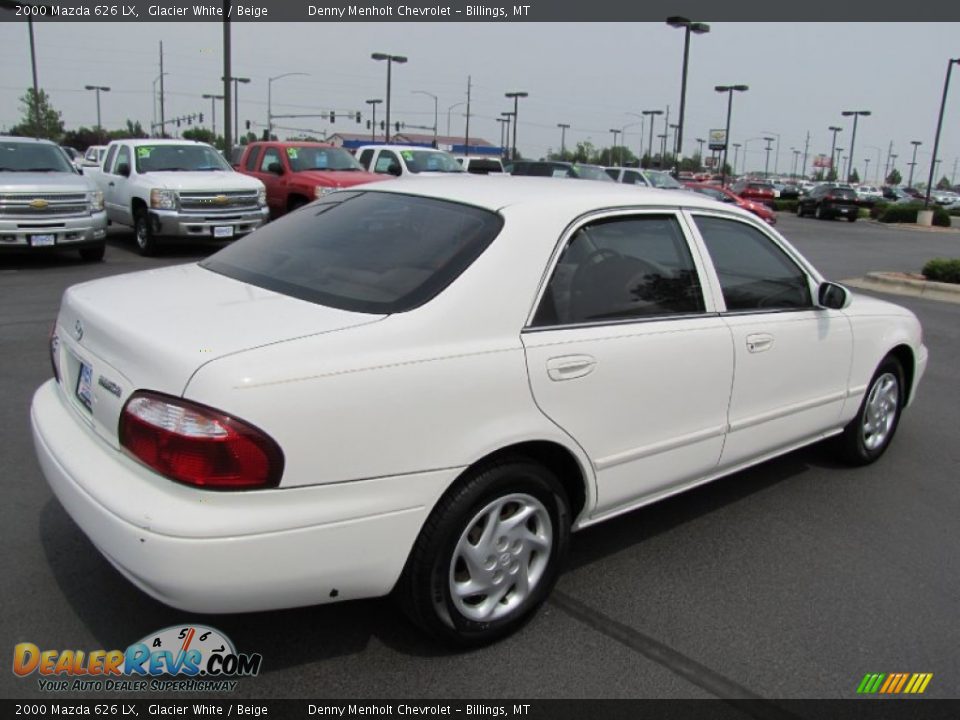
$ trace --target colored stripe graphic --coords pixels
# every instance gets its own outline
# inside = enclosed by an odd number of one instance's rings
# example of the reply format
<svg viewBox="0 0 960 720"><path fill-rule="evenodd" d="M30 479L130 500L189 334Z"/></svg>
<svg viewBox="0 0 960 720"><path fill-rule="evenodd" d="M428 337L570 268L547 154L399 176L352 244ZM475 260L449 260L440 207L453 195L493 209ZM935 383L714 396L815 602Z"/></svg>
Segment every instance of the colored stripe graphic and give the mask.
<svg viewBox="0 0 960 720"><path fill-rule="evenodd" d="M866 673L856 689L857 694L909 694L923 694L933 677L933 673Z"/></svg>

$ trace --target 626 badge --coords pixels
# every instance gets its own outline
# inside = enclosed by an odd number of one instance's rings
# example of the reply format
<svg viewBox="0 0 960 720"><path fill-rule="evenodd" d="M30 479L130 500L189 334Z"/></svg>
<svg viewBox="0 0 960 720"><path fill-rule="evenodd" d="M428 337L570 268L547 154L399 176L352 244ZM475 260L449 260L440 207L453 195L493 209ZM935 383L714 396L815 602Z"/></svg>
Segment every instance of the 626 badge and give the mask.
<svg viewBox="0 0 960 720"><path fill-rule="evenodd" d="M219 675L238 676L254 676L259 673L262 657L259 653L245 654L237 652L232 642L220 631L204 625L172 626L150 635L128 647L125 654L125 668L128 674L159 675L215 676Z"/></svg>

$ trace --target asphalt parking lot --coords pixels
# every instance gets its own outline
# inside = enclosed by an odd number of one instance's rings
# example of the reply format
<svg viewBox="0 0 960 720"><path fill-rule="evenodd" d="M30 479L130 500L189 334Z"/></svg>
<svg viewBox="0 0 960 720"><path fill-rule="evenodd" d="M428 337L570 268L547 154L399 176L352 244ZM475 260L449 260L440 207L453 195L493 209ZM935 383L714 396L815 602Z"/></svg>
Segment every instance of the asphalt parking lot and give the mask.
<svg viewBox="0 0 960 720"><path fill-rule="evenodd" d="M28 641L46 648L121 648L161 627L198 621L224 630L242 651L263 653L265 667L259 677L242 681L234 697L661 698L685 697L850 698L866 672L933 672L927 697L960 697L960 625L956 622L960 588L960 412L956 400L960 395L960 305L893 297L919 315L932 359L915 404L905 413L893 446L879 463L860 470L839 466L823 445L805 449L575 535L570 562L550 602L520 633L494 646L464 654L451 654L425 640L387 599L241 616L195 616L165 607L137 591L98 554L51 495L34 459L28 424L30 395L50 374L46 340L64 287L92 278L200 259L210 248L170 247L158 258L140 259L128 234L112 233L104 264L87 265L71 256L0 256L0 422L2 433L0 522L6 547L0 562L5 591L0 598L0 650L11 653L14 643ZM930 256L960 256L960 234L888 229L873 223L824 222L781 215L779 229L829 277L842 280L873 270L917 271ZM0 696L39 697L36 679L21 680L2 672Z"/></svg>

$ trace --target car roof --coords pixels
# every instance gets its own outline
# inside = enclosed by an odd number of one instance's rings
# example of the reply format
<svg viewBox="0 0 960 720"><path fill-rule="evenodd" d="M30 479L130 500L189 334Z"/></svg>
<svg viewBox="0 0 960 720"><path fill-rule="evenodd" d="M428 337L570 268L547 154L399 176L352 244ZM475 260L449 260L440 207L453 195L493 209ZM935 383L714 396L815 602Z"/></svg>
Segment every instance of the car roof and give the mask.
<svg viewBox="0 0 960 720"><path fill-rule="evenodd" d="M384 144L370 144L361 146L356 149L356 153L368 149L380 149L403 150L416 150L427 151L448 152L439 148L435 148L427 146L416 145Z"/></svg>
<svg viewBox="0 0 960 720"><path fill-rule="evenodd" d="M46 139L40 139L25 137L0 135L0 141L5 142L12 142L36 144L56 145L56 143Z"/></svg>
<svg viewBox="0 0 960 720"><path fill-rule="evenodd" d="M324 148L328 149L337 147L330 143L324 143L312 141L295 141L291 140L281 141L274 141L259 140L246 144L249 146L263 144L269 144L283 146L311 147ZM247 146L236 146L241 148Z"/></svg>
<svg viewBox="0 0 960 720"><path fill-rule="evenodd" d="M136 138L124 138L110 141L110 145L117 143L128 143L136 145L142 144L155 145L187 145L210 146L206 143L187 139L168 139ZM90 146L93 147L109 147L105 145L101 146Z"/></svg>
<svg viewBox="0 0 960 720"><path fill-rule="evenodd" d="M681 190L668 190L616 183L608 183L574 179L519 176L476 176L465 173L457 176L401 178L351 189L357 191L394 192L448 200L495 211L519 204L529 204L571 210L578 214L597 208L612 207L692 207L716 210L717 202L706 196Z"/></svg>

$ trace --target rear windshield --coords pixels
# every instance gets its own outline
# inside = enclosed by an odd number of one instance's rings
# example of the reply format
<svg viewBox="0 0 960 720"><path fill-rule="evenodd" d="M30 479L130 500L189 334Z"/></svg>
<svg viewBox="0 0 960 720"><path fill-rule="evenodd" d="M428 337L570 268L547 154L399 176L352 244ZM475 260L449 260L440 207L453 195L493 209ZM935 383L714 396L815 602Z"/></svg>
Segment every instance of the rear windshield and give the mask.
<svg viewBox="0 0 960 720"><path fill-rule="evenodd" d="M477 174L502 173L503 171L501 164L498 160L476 159L470 159L467 168L468 173Z"/></svg>
<svg viewBox="0 0 960 720"><path fill-rule="evenodd" d="M575 176L581 179L597 180L609 182L613 181L603 168L595 166L574 164L573 169Z"/></svg>
<svg viewBox="0 0 960 720"><path fill-rule="evenodd" d="M835 198L843 199L856 200L857 196L855 190L847 188L838 188L836 187L829 190L828 193Z"/></svg>
<svg viewBox="0 0 960 720"><path fill-rule="evenodd" d="M279 293L331 307L358 312L382 314L409 311L432 299L473 263L498 234L503 224L501 216L491 211L442 200L393 193L340 191L271 223L201 262L206 269Z"/></svg>
<svg viewBox="0 0 960 720"><path fill-rule="evenodd" d="M361 171L363 169L359 162L348 152L339 148L332 148L305 146L289 146L284 149L293 172L316 170Z"/></svg>

